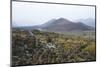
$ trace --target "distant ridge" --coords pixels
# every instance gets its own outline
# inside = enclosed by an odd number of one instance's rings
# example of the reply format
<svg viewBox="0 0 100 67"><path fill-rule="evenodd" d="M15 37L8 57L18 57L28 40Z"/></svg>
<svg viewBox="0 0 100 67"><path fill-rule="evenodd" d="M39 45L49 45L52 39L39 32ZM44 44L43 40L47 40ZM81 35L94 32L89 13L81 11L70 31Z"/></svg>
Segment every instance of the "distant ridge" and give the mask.
<svg viewBox="0 0 100 67"><path fill-rule="evenodd" d="M75 21L81 22L89 26L91 26L95 28L95 23L96 25L95 19L91 18L86 18L88 19L79 19Z"/></svg>

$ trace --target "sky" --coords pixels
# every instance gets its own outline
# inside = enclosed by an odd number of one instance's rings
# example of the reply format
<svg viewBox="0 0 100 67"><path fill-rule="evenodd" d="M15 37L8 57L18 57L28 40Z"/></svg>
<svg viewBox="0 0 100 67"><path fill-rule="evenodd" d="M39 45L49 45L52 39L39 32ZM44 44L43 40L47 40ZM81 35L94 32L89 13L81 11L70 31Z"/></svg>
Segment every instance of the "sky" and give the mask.
<svg viewBox="0 0 100 67"><path fill-rule="evenodd" d="M52 19L54 19L65 18L69 20L74 21L78 19L84 19L91 18L95 18L95 7L91 6L84 6L74 5L70 5L54 4L38 3L21 2L12 2L12 25L15 26L31 26L43 24Z"/></svg>

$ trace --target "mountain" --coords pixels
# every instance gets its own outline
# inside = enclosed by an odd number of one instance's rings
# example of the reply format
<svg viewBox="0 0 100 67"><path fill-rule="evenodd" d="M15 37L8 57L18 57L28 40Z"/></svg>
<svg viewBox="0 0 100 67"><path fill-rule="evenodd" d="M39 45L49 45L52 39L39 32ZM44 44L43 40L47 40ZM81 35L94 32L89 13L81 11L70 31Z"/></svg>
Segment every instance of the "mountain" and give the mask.
<svg viewBox="0 0 100 67"><path fill-rule="evenodd" d="M85 24L81 22L76 22L78 23L74 22L73 22L67 19L63 18L58 18L60 19L52 19L45 23L41 25L33 26L28 26L18 27L19 29L30 30L34 30L35 29L43 31L54 32L61 32L74 31L85 31L94 30L94 28Z"/></svg>
<svg viewBox="0 0 100 67"><path fill-rule="evenodd" d="M90 26L91 26L95 28L95 19L91 18L87 18L89 19L80 19L76 21L81 22L82 22L87 25Z"/></svg>
<svg viewBox="0 0 100 67"><path fill-rule="evenodd" d="M93 30L94 28L85 24L81 22L77 22L77 23L71 21L64 18L60 18L56 20L51 23L49 23L49 25L42 27L42 30L49 31L57 32L55 31L59 32L60 30L60 32L64 31L62 32L69 31L82 31Z"/></svg>

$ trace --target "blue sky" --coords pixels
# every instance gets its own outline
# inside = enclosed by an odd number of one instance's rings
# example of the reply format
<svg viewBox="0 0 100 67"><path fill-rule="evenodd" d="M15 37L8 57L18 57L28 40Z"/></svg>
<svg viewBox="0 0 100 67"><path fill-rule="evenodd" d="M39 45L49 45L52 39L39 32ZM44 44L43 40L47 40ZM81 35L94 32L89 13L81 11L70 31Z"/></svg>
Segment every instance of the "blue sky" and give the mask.
<svg viewBox="0 0 100 67"><path fill-rule="evenodd" d="M68 19L72 21L74 21L78 19L84 19L91 18L95 18L95 7L85 6L68 5L52 4L36 3L18 2L12 2L12 25L17 26L28 26L39 25L44 23L52 19L57 19L61 17Z"/></svg>

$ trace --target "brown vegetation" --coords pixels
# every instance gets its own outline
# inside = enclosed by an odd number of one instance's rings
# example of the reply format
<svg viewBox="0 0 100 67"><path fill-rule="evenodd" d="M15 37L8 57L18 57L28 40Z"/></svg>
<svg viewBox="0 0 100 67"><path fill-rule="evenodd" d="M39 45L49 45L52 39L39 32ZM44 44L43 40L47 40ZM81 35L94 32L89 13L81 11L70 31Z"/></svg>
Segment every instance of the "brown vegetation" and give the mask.
<svg viewBox="0 0 100 67"><path fill-rule="evenodd" d="M95 39L85 38L83 37L85 36L81 36L73 37L75 36L69 37L67 37L64 35L51 32L43 32L36 30L31 31L35 36L33 36L28 32L30 31L25 31L18 30L14 31L13 30L12 37L12 64L15 65L19 65L36 64L47 64L56 63L73 62L90 61L94 61L96 60L96 56L95 51L96 53L95 49L96 51L95 44Z"/></svg>

